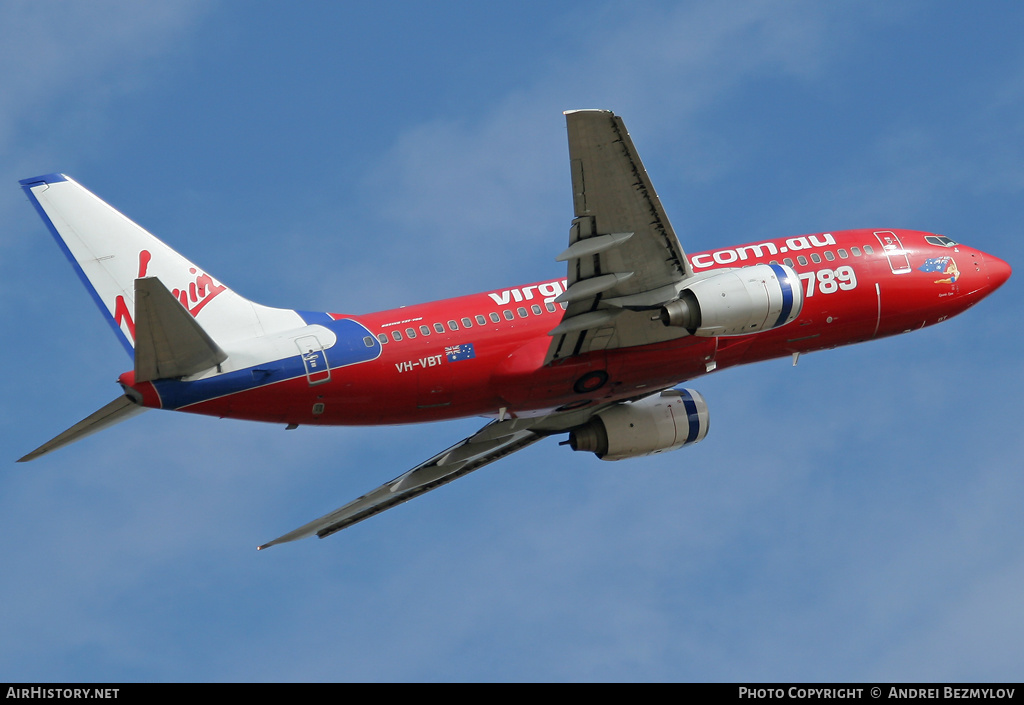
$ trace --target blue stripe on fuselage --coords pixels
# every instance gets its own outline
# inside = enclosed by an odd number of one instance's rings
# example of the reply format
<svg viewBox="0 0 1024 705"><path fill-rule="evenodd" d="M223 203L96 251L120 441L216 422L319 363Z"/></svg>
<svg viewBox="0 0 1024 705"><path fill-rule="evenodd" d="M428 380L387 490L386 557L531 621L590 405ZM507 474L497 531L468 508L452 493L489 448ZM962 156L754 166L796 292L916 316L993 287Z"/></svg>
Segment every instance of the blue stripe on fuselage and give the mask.
<svg viewBox="0 0 1024 705"><path fill-rule="evenodd" d="M296 347L297 355L193 381L187 381L166 379L153 381L164 409L178 409L212 399L246 391L264 386L306 376L306 369ZM326 319L311 316L317 324L329 329L336 335L337 342L325 351L329 369L335 369L370 361L379 357L382 351L381 344L364 325L352 319L334 320L327 315ZM300 312L304 319L309 314ZM367 339L371 341L370 347L366 343ZM299 334L296 338L306 337Z"/></svg>
<svg viewBox="0 0 1024 705"><path fill-rule="evenodd" d="M296 356L256 366L217 375L204 379L189 381L166 379L152 381L160 397L162 407L166 409L179 409L208 400L241 392L306 375L301 357Z"/></svg>
<svg viewBox="0 0 1024 705"><path fill-rule="evenodd" d="M327 351L328 363L333 368L341 367L373 360L378 358L382 353L382 346L379 340L363 325L354 319L346 318L336 320L328 316L328 320L316 320L315 323L331 330L337 337L336 343ZM297 312L304 318L309 314L305 312Z"/></svg>

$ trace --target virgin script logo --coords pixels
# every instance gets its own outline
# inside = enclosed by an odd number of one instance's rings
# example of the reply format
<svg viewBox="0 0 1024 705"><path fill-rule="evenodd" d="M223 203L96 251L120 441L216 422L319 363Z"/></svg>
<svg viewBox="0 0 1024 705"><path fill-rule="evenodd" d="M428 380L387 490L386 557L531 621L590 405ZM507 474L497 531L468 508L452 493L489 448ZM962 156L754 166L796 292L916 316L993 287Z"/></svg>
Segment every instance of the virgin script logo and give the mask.
<svg viewBox="0 0 1024 705"><path fill-rule="evenodd" d="M191 280L185 288L180 289L176 288L172 289L171 293L194 318L200 311L217 295L226 290L225 286L218 283L206 273L200 272L194 267L190 267L189 272ZM115 300L114 319L119 328L124 324L127 328L133 342L135 338L135 323L123 295L118 295ZM141 250L139 254L139 263L137 279L147 276L148 265L153 257L148 250Z"/></svg>

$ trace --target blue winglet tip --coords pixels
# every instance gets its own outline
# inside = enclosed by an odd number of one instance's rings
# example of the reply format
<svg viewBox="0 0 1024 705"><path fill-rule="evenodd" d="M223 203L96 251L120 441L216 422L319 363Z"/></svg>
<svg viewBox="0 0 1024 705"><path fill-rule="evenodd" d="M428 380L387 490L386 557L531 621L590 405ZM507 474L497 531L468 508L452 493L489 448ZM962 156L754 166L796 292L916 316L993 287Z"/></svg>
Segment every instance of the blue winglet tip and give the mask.
<svg viewBox="0 0 1024 705"><path fill-rule="evenodd" d="M40 176L23 179L19 181L19 184L23 186L29 186L42 183L50 184L62 182L67 180L66 176L60 173L51 173Z"/></svg>

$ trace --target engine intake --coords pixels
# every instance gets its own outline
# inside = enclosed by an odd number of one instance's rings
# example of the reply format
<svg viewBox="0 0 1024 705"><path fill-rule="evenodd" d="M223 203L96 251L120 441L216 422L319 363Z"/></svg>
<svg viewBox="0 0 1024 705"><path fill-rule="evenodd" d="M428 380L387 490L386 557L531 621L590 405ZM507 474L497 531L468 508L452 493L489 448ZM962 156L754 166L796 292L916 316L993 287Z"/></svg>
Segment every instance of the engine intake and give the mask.
<svg viewBox="0 0 1024 705"><path fill-rule="evenodd" d="M683 328L693 335L708 337L742 335L777 328L795 319L802 310L803 294L798 275L790 266L776 264L761 264L755 266L733 269L699 279L685 288L677 299L662 307L660 314L663 325Z"/></svg>
<svg viewBox="0 0 1024 705"><path fill-rule="evenodd" d="M709 413L704 398L698 392L687 389L671 389L635 402L619 404L595 415L585 424L569 432L569 445L574 451L594 452L602 460L616 460L653 454L675 449L698 442L706 436L709 428Z"/></svg>

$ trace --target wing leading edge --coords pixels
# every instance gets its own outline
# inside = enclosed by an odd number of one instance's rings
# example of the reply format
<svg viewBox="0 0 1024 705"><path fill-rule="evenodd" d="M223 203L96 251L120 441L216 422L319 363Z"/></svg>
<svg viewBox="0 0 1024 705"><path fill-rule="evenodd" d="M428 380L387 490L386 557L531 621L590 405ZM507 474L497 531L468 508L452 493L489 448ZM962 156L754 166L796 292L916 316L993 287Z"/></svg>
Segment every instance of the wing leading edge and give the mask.
<svg viewBox="0 0 1024 705"><path fill-rule="evenodd" d="M670 329L653 320L649 311L671 300L678 294L679 284L694 273L621 118L605 110L578 110L566 112L575 217L570 228L569 247L556 258L567 263L568 289L557 301L569 304L560 324L549 333L553 338L547 357L547 362L595 350L629 347L673 339L687 334L679 329Z"/></svg>

